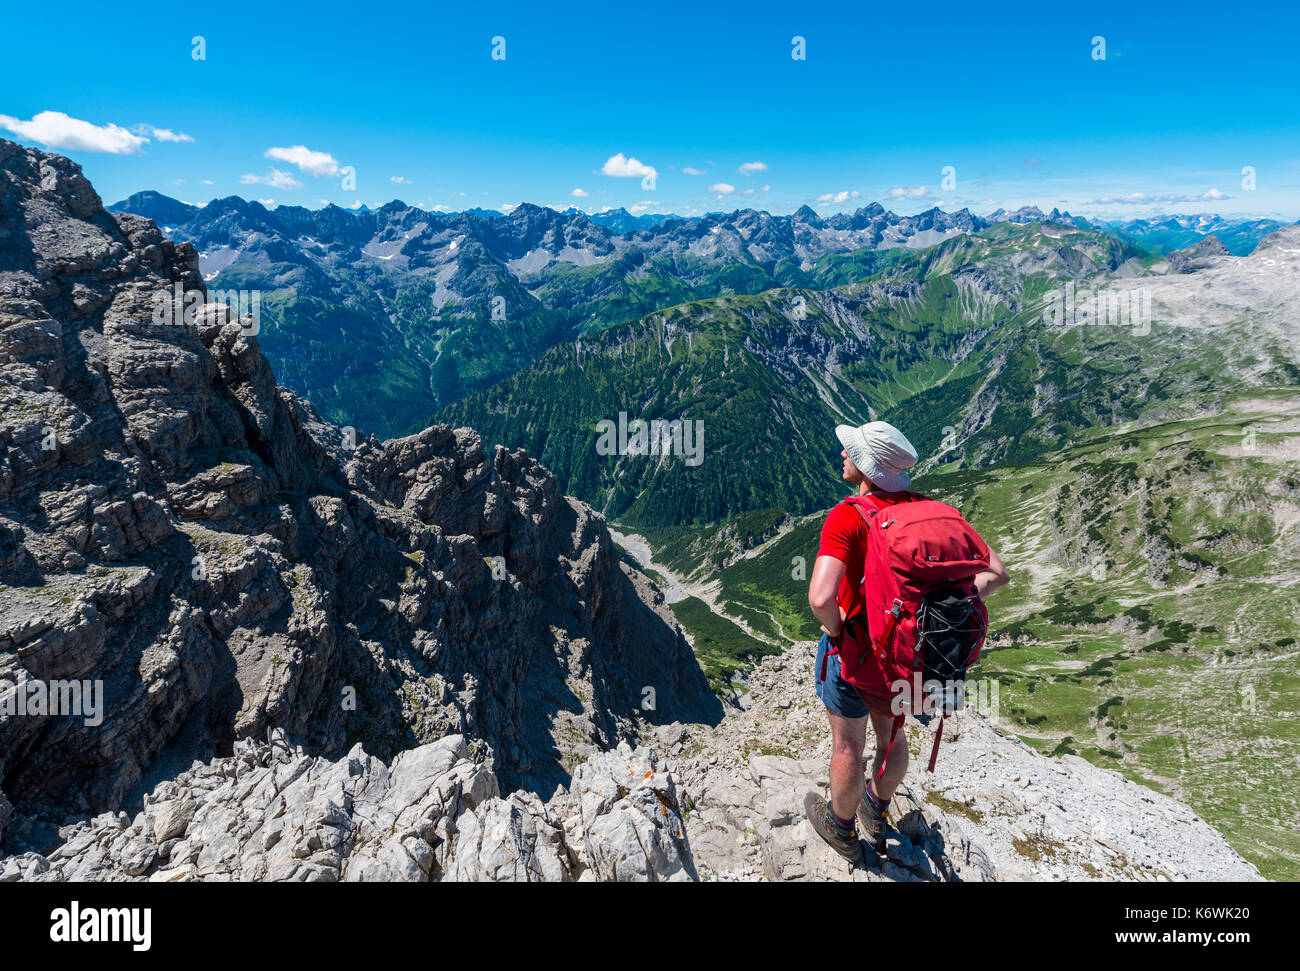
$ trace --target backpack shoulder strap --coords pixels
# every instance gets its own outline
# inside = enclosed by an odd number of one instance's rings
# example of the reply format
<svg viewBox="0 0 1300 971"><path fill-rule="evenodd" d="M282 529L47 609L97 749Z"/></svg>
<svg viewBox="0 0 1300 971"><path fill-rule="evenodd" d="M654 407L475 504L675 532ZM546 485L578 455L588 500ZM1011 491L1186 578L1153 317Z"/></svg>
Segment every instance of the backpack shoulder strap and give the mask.
<svg viewBox="0 0 1300 971"><path fill-rule="evenodd" d="M869 496L858 496L846 497L843 501L855 509L866 525L870 527L871 520L880 509Z"/></svg>

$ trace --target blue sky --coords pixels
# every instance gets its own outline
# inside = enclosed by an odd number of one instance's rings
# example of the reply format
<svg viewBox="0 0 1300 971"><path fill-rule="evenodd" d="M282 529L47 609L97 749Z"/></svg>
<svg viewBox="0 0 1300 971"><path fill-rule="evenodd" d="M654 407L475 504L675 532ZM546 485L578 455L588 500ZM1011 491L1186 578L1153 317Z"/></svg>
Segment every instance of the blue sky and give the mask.
<svg viewBox="0 0 1300 971"><path fill-rule="evenodd" d="M0 136L61 151L80 163L107 203L147 187L196 203L231 194L289 204L377 205L394 198L429 208L502 207L520 203L689 214L750 206L784 213L808 203L824 214L879 201L898 212L967 206L980 213L1028 204L1117 219L1160 212L1214 212L1300 219L1300 90L1295 71L1300 12L1295 4L1180 4L1157 11L1140 2L1002 5L967 3L740 4L325 3L226 3L194 12L176 4L66 4L10 6L0 42ZM806 60L791 58L795 36L806 39ZM505 59L493 60L493 37L505 37ZM1093 59L1096 36L1105 37L1106 60ZM1242 188L1244 166L1254 167L1255 189ZM944 166L955 169L955 189L942 187ZM205 60L192 58L195 36L204 38Z"/></svg>

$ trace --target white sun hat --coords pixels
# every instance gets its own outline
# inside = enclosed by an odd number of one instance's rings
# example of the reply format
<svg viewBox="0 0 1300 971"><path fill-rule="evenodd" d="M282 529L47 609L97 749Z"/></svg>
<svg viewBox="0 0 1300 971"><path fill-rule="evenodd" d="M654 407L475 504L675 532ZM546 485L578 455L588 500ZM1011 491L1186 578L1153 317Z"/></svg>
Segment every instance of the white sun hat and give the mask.
<svg viewBox="0 0 1300 971"><path fill-rule="evenodd" d="M919 459L918 453L901 431L887 422L873 421L856 427L845 425L836 426L836 435L856 467L878 488L887 492L907 491L911 478L905 470L916 464Z"/></svg>

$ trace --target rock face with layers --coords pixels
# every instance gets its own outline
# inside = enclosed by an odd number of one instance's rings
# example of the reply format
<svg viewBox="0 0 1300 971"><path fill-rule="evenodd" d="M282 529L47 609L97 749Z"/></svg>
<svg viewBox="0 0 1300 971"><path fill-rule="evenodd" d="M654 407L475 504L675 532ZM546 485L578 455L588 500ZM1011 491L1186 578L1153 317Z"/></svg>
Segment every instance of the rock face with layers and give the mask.
<svg viewBox="0 0 1300 971"><path fill-rule="evenodd" d="M381 759L455 733L486 742L495 771L505 783L550 794L584 755L631 736L638 718L716 721L722 712L672 618L642 578L621 563L599 514L560 493L550 472L523 453L485 447L473 430L436 425L406 439L358 441L318 419L310 405L277 385L251 331L272 321L236 320L226 306L207 302L194 248L169 241L149 219L106 212L78 166L66 159L0 140L0 701L12 702L19 681L83 680L103 683L104 719L0 714L0 825L8 842L49 838L37 823L58 824L114 807L198 759L228 755L231 742L282 728L314 754L338 757L360 742ZM656 710L641 710L645 687L655 688ZM185 294L201 304L187 321Z"/></svg>
<svg viewBox="0 0 1300 971"><path fill-rule="evenodd" d="M1209 235L1193 245L1170 253L1167 258L1170 267L1173 272L1183 274L1193 273L1213 266L1218 258L1229 255L1227 247L1214 235Z"/></svg>

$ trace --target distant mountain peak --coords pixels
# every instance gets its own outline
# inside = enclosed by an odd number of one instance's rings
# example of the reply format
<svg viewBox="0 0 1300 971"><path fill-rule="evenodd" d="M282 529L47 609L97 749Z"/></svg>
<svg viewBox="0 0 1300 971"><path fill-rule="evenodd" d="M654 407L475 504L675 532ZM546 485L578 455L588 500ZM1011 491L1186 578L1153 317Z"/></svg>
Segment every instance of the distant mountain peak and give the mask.
<svg viewBox="0 0 1300 971"><path fill-rule="evenodd" d="M202 208L170 197L154 190L144 190L133 194L125 199L106 207L109 212L127 212L154 220L158 225L176 226L193 218Z"/></svg>
<svg viewBox="0 0 1300 971"><path fill-rule="evenodd" d="M1167 258L1174 273L1190 273L1213 266L1221 257L1230 256L1229 249L1212 233L1193 245L1170 253Z"/></svg>

